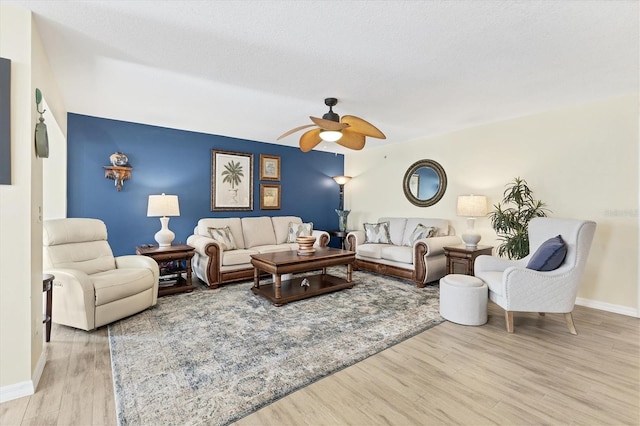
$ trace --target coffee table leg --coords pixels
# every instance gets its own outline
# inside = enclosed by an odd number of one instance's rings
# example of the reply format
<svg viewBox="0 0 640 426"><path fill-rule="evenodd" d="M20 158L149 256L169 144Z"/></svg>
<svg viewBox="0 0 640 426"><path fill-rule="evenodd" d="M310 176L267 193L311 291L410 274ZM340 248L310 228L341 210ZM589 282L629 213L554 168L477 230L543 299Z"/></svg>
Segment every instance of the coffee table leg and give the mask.
<svg viewBox="0 0 640 426"><path fill-rule="evenodd" d="M349 263L347 265L347 281L349 284L352 280L352 265L353 264Z"/></svg>
<svg viewBox="0 0 640 426"><path fill-rule="evenodd" d="M281 275L279 274L275 274L275 297L276 299L280 299L281 297Z"/></svg>
<svg viewBox="0 0 640 426"><path fill-rule="evenodd" d="M254 267L254 288L260 289L259 280L259 269L256 267Z"/></svg>

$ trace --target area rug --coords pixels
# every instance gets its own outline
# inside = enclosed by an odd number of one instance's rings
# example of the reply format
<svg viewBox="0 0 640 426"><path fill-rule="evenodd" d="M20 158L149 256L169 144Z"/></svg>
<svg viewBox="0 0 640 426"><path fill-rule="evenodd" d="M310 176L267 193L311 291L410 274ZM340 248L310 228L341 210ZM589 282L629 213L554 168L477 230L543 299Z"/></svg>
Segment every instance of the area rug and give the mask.
<svg viewBox="0 0 640 426"><path fill-rule="evenodd" d="M252 282L227 285L215 290L199 289L194 292L160 298L156 307L108 326L118 423L122 425L198 425L229 424L294 391L383 350L442 322L438 307L438 286L417 287L413 284L357 270L353 276L355 287L276 307L251 291ZM333 275L344 276L345 268L329 268Z"/></svg>

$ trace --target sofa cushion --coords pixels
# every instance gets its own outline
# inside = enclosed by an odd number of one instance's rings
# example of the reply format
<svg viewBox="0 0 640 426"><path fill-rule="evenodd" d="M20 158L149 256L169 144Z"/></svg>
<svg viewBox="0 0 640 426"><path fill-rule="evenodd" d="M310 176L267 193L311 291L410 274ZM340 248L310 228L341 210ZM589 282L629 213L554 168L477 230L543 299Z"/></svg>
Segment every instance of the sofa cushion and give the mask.
<svg viewBox="0 0 640 426"><path fill-rule="evenodd" d="M412 247L391 245L389 246L383 246L381 252L381 258L392 261L410 264L414 263L413 262Z"/></svg>
<svg viewBox="0 0 640 426"><path fill-rule="evenodd" d="M405 230L406 222L406 218L395 218L385 217L379 219L378 222L389 222L389 233L392 243L396 245L401 245Z"/></svg>
<svg viewBox="0 0 640 426"><path fill-rule="evenodd" d="M236 218L203 218L198 221L197 234L202 236L211 237L207 228L224 228L225 226L229 227L234 238L234 240L238 249L244 249L245 247L242 224L240 218L234 217Z"/></svg>
<svg viewBox="0 0 640 426"><path fill-rule="evenodd" d="M364 243L367 244L375 243L384 244L392 244L389 233L389 222L381 222L379 223L364 223L365 239Z"/></svg>
<svg viewBox="0 0 640 426"><path fill-rule="evenodd" d="M271 245L255 246L251 249L261 253L268 253L286 251L291 251L297 249L297 243L294 248L293 245L287 244L283 244Z"/></svg>
<svg viewBox="0 0 640 426"><path fill-rule="evenodd" d="M298 236L311 236L313 229L313 222L303 223L298 223L290 222L288 228L288 234L287 238L286 243L295 243Z"/></svg>
<svg viewBox="0 0 640 426"><path fill-rule="evenodd" d="M281 244L286 242L288 237L289 223L302 223L302 219L300 217L292 216L276 216L271 218L276 238L276 244Z"/></svg>
<svg viewBox="0 0 640 426"><path fill-rule="evenodd" d="M236 249L238 250L224 251L223 253L222 262L222 266L228 266L246 264L251 263L251 254L258 254L258 251L251 249Z"/></svg>
<svg viewBox="0 0 640 426"><path fill-rule="evenodd" d="M211 238L219 242L223 250L233 250L237 249L237 245L229 227L225 226L224 228L208 228Z"/></svg>
<svg viewBox="0 0 640 426"><path fill-rule="evenodd" d="M527 268L539 271L551 271L556 269L561 265L565 258L567 253L567 249L566 244L560 235L559 235L543 242L530 259L527 265Z"/></svg>
<svg viewBox="0 0 640 426"><path fill-rule="evenodd" d="M425 238L429 238L435 236L437 232L437 228L431 226L429 227L425 226L421 224L418 224L413 231L408 240L406 246L412 247L415 242L420 239Z"/></svg>
<svg viewBox="0 0 640 426"><path fill-rule="evenodd" d="M371 258L378 259L382 259L382 252L385 248L394 246L390 244L361 244L356 247L356 251L358 255Z"/></svg>
<svg viewBox="0 0 640 426"><path fill-rule="evenodd" d="M409 241L412 234L418 224L421 224L427 227L433 227L437 228L437 232L435 236L445 236L449 235L449 224L448 220L444 219L416 218L408 218L406 223L404 235L402 241L402 245L410 245Z"/></svg>
<svg viewBox="0 0 640 426"><path fill-rule="evenodd" d="M154 278L153 273L150 269L142 268L121 268L89 275L95 290L95 305L98 306L135 295L153 287L154 285Z"/></svg>
<svg viewBox="0 0 640 426"><path fill-rule="evenodd" d="M245 247L250 248L261 245L276 245L276 238L271 218L265 216L263 217L249 217L241 218Z"/></svg>

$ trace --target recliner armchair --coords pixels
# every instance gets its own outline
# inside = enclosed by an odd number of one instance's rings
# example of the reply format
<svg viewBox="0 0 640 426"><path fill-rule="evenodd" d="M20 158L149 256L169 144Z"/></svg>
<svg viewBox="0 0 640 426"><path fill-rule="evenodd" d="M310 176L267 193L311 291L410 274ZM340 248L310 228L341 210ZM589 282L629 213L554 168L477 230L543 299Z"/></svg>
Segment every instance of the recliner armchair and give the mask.
<svg viewBox="0 0 640 426"><path fill-rule="evenodd" d="M114 257L107 240L107 231L105 223L99 219L81 218L46 220L43 225L43 271L54 275L52 322L86 330L91 330L139 312L157 303L159 268L154 260L146 256L130 255Z"/></svg>
<svg viewBox="0 0 640 426"><path fill-rule="evenodd" d="M571 334L577 334L572 316L576 297L597 224L591 221L553 218L534 218L528 224L530 254L521 260L510 260L484 255L477 257L474 264L475 276L486 282L489 288L489 298L505 310L505 317L507 332L514 332L513 312L537 312L543 315L547 313L563 313L568 327ZM545 241L560 234L567 246L566 256L562 264L555 270L543 272L526 268L530 258Z"/></svg>

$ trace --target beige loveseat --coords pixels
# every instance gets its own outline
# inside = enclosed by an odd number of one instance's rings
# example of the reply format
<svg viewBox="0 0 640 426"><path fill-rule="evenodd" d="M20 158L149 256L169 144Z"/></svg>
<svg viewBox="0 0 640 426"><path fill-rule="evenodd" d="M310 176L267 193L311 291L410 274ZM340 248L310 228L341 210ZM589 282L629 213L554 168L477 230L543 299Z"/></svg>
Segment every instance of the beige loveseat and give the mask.
<svg viewBox="0 0 640 426"><path fill-rule="evenodd" d="M297 224L303 224L301 217L289 216L274 217L214 218L201 218L194 230L194 234L188 237L187 244L195 248L195 252L192 262L192 266L194 274L212 289L216 288L221 284L252 278L254 269L251 264L251 254L293 250L297 250L298 246L295 242L286 242L295 238L290 237L290 223ZM231 231L235 248L229 250L224 244L212 237L211 230L220 230L227 227ZM329 234L324 231L313 230L311 234L317 238L314 246L326 247L329 241Z"/></svg>
<svg viewBox="0 0 640 426"><path fill-rule="evenodd" d="M388 235L388 241L373 243L366 240L364 230L352 231L346 236L350 249L356 252L356 268L414 281L418 287L424 287L426 283L437 281L446 274L446 262L444 247L461 244L462 240L457 236L447 220L443 219L413 218L387 218L379 218L376 224L369 224L369 228L373 225L379 230L386 227L374 225L387 223ZM433 228L430 233L434 236L412 240L412 236L420 234L414 234L419 224L423 226L419 229Z"/></svg>

